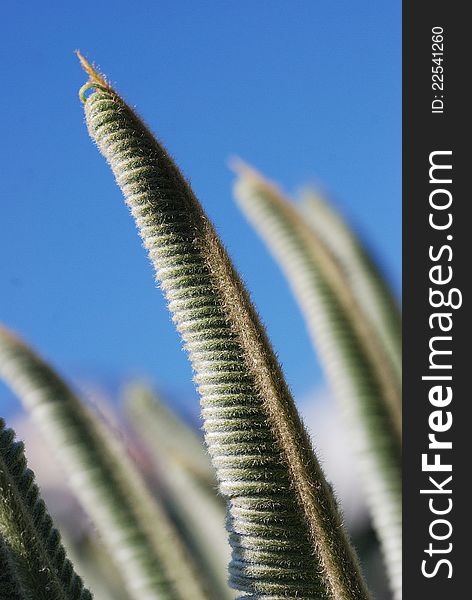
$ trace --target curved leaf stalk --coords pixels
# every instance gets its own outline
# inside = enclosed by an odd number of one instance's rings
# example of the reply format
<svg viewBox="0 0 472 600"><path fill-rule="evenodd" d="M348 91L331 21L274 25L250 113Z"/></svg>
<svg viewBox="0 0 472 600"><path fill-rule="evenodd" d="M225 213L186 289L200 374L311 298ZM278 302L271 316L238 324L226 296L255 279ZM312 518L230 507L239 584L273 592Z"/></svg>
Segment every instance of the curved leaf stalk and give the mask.
<svg viewBox="0 0 472 600"><path fill-rule="evenodd" d="M305 190L302 194L302 203L299 207L306 221L316 235L320 237L342 266L344 275L349 282L355 294L359 304L364 310L365 317L370 320L392 361L398 377L401 377L402 358L401 343L401 314L397 303L390 289L375 262L361 242L338 213L323 199L313 191Z"/></svg>
<svg viewBox="0 0 472 600"><path fill-rule="evenodd" d="M109 163L134 217L179 332L191 359L201 400L206 439L223 495L228 497L228 526L233 553L229 569L231 585L243 593L243 599L275 600L280 598L358 600L368 597L354 553L348 541L332 494L323 475L269 342L246 292L215 232L190 188L165 150L156 140L138 117L110 87L88 66L91 81L85 86L94 90L84 101L87 124L90 134Z"/></svg>
<svg viewBox="0 0 472 600"><path fill-rule="evenodd" d="M72 488L86 511L91 517L111 556L116 563L132 598L146 600L205 599L206 595L200 588L189 558L163 508L152 498L136 468L127 457L125 449L110 434L106 426L91 413L47 364L18 339L0 327L0 374L21 399L44 435L56 450L58 458L64 466Z"/></svg>
<svg viewBox="0 0 472 600"><path fill-rule="evenodd" d="M299 214L281 195L279 191L250 168L239 165L240 177L235 187L235 195L244 212L263 238L283 269L304 314L314 343L336 396L341 404L357 453L360 471L365 481L368 502L378 536L380 540L391 584L398 599L401 595L401 451L397 431L386 403L382 401L383 392L378 372L366 352L358 327L364 319L363 314L357 307L355 299L348 296L349 289L340 292L339 285L333 285L332 273L336 265L322 245L315 244L312 233Z"/></svg>
<svg viewBox="0 0 472 600"><path fill-rule="evenodd" d="M55 529L34 481L34 474L27 468L23 443L15 441L15 434L11 429L7 429L4 421L0 418L0 537L3 541L3 549L0 543L1 560L7 560L10 566L10 583L7 574L2 568L0 579L2 586L11 585L21 599L36 600L92 600L92 595L83 585L81 578L76 574L62 546L59 532Z"/></svg>
<svg viewBox="0 0 472 600"><path fill-rule="evenodd" d="M232 600L234 596L227 583L227 568L231 553L225 529L225 508L221 497L216 494L217 481L208 455L203 449L203 440L199 439L195 432L167 408L151 390L142 384L137 383L127 387L124 392L127 411L133 427L150 450L153 462L159 475L159 481L163 482L178 518L189 538L203 568L208 574L215 600Z"/></svg>

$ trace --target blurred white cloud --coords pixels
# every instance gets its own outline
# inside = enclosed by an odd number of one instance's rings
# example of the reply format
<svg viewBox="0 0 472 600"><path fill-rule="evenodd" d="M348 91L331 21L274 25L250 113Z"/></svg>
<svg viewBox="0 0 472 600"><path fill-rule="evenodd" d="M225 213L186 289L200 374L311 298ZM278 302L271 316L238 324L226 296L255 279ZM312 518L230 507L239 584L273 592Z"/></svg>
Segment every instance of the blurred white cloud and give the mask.
<svg viewBox="0 0 472 600"><path fill-rule="evenodd" d="M316 453L322 465L327 479L333 487L347 524L352 531L362 528L368 519L368 515L363 492L363 488L352 447L351 437L339 413L338 406L326 388L317 388L299 400L298 405L305 424L311 435Z"/></svg>

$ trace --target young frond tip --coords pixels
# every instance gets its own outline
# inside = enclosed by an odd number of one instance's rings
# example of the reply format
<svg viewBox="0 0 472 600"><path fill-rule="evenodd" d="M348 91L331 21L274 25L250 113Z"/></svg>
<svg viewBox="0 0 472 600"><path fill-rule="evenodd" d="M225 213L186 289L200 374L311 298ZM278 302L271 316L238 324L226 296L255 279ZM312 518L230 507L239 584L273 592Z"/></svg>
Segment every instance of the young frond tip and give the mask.
<svg viewBox="0 0 472 600"><path fill-rule="evenodd" d="M112 89L108 82L106 81L105 77L94 68L81 53L78 49L75 52L79 60L81 65L84 70L89 76L89 81L80 88L79 92L79 96L82 102L86 102L85 92L89 89L93 87L104 88L111 91Z"/></svg>

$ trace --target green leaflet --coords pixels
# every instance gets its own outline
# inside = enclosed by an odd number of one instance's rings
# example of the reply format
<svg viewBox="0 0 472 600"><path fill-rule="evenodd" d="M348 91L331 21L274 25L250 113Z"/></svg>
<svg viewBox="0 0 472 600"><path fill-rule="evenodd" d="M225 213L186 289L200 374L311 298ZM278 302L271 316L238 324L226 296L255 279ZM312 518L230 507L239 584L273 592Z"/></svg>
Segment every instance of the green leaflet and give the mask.
<svg viewBox="0 0 472 600"><path fill-rule="evenodd" d="M338 260L366 317L370 320L392 361L398 377L401 378L401 316L397 303L377 266L360 241L340 216L329 204L313 191L307 190L302 193L302 201L300 208L306 220L316 235L320 237Z"/></svg>
<svg viewBox="0 0 472 600"><path fill-rule="evenodd" d="M228 526L233 553L229 568L231 585L243 593L243 599L274 600L280 598L358 600L368 597L356 559L347 539L331 492L325 480L269 342L246 292L215 232L190 188L166 152L136 115L91 67L85 65L92 80L81 90L89 133L109 163L134 217L176 325L191 359L201 400L206 439L222 492L228 499ZM85 88L95 88L90 97L84 98Z"/></svg>
<svg viewBox="0 0 472 600"><path fill-rule="evenodd" d="M234 596L227 583L227 568L230 558L230 549L225 528L225 510L222 499L217 493L217 483L214 471L203 443L196 433L165 406L149 387L135 382L125 388L124 393L128 415L134 428L149 449L159 477L159 481L164 484L177 518L192 544L193 550L211 584L212 596L215 600L232 600Z"/></svg>
<svg viewBox="0 0 472 600"><path fill-rule="evenodd" d="M383 356L379 345L373 356L367 352L364 342L375 343L375 333L370 332L363 314L349 288L345 284L336 262L322 243L317 240L296 209L282 197L277 189L248 167L239 166L240 177L235 186L235 195L242 209L264 239L284 271L305 316L310 332L335 394L343 409L357 453L360 469L365 481L367 498L382 548L391 584L397 598L401 597L401 450L399 424L394 418L400 405L395 399L398 392L394 389L390 402L384 397L385 387L396 380L394 375L386 379L383 387L375 359Z"/></svg>
<svg viewBox="0 0 472 600"><path fill-rule="evenodd" d="M129 460L123 447L110 434L105 427L80 401L59 377L45 363L17 338L0 327L0 373L25 404L45 436L57 451L57 455L65 468L71 485L86 511L91 516L111 556L117 564L132 598L139 600L198 600L206 598L190 565L188 556L162 507L150 495L137 469Z"/></svg>
<svg viewBox="0 0 472 600"><path fill-rule="evenodd" d="M14 441L15 434L11 429L7 429L4 421L0 418L0 565L5 565L0 570L0 589L4 594L9 585L12 590L11 600L16 596L22 600L92 600L92 595L84 587L80 578L74 571L61 543L59 532L55 529L34 481L34 474L27 468L23 443ZM0 594L0 598L11 598Z"/></svg>

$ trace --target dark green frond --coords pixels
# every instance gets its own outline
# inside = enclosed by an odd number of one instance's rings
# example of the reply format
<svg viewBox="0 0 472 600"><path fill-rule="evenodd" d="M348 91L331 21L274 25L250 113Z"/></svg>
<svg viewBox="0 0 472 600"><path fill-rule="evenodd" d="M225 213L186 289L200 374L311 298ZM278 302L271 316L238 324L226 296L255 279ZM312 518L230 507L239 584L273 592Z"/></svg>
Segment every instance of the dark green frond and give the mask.
<svg viewBox="0 0 472 600"><path fill-rule="evenodd" d="M189 186L167 153L132 110L113 90L104 86L92 76L88 87L94 90L85 101L85 111L89 132L108 161L131 210L180 334L191 359L201 400L206 439L222 492L228 499L228 527L233 554L229 569L231 584L243 594L241 598L273 599L278 598L364 600L367 594L355 556L346 537L334 500L312 448L265 332L244 288L214 230Z"/></svg>
<svg viewBox="0 0 472 600"><path fill-rule="evenodd" d="M59 532L54 527L34 479L34 474L27 468L23 444L15 440L15 433L6 427L4 421L0 418L0 534L8 551L9 561L16 574L17 582L27 598L37 600L91 600L92 596L84 587L80 577L76 575L61 543Z"/></svg>

